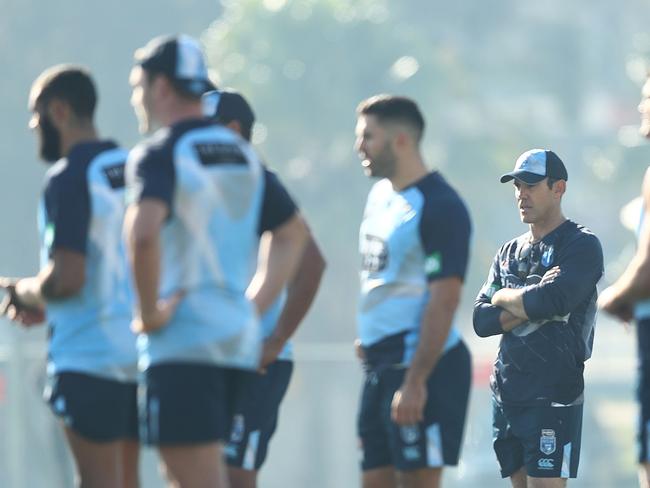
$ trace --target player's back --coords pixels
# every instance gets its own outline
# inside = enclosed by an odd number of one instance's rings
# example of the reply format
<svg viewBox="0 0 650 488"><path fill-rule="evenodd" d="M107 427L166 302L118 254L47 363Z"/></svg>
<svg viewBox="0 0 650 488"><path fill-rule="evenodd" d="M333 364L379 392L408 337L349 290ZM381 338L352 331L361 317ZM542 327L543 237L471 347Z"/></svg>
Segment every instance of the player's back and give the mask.
<svg viewBox="0 0 650 488"><path fill-rule="evenodd" d="M153 137L133 150L129 160L129 167L139 198L154 197L166 201L170 214L162 230L162 262L160 296L167 296L181 289L187 293L170 321L161 331L148 335L146 346L147 355L145 362L153 363L172 360L190 360L238 366L253 366L257 358L259 334L256 312L244 293L255 270L259 237L258 232L264 188L263 168L251 148L232 132L202 119L192 119L158 131Z"/></svg>

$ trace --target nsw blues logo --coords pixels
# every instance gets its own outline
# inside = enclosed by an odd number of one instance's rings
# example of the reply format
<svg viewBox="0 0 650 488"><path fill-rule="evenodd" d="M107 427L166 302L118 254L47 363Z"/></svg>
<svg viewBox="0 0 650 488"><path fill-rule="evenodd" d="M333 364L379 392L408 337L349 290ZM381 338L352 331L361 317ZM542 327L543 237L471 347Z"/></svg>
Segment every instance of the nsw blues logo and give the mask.
<svg viewBox="0 0 650 488"><path fill-rule="evenodd" d="M553 454L556 450L556 440L555 431L551 429L542 429L541 433L540 442L540 450L543 454L548 455Z"/></svg>
<svg viewBox="0 0 650 488"><path fill-rule="evenodd" d="M546 249L542 255L541 262L541 264L545 267L549 267L553 260L554 247L551 245Z"/></svg>
<svg viewBox="0 0 650 488"><path fill-rule="evenodd" d="M404 443L408 444L412 444L418 441L420 436L419 430L417 425L405 425L400 428L401 437Z"/></svg>

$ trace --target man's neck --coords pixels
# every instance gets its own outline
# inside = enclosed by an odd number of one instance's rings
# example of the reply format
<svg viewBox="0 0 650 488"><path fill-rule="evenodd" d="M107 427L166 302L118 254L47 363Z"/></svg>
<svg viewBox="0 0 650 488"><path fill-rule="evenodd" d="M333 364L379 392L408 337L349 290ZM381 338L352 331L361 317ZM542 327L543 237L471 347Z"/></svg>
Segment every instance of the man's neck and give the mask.
<svg viewBox="0 0 650 488"><path fill-rule="evenodd" d="M174 106L169 109L161 121L163 126L170 126L188 119L203 118L202 110L200 102L193 102L181 102L174 104Z"/></svg>
<svg viewBox="0 0 650 488"><path fill-rule="evenodd" d="M61 134L61 153L67 156L73 147L81 143L95 141L100 138L93 124L83 125L77 127L69 128L66 132Z"/></svg>
<svg viewBox="0 0 650 488"><path fill-rule="evenodd" d="M529 225L530 231L533 238L533 242L539 241L562 224L567 220L562 213L560 209L559 211L554 213L547 218L535 223Z"/></svg>
<svg viewBox="0 0 650 488"><path fill-rule="evenodd" d="M395 191L400 191L424 177L429 171L425 165L420 155L418 154L411 157L396 161L396 170L394 175L389 178Z"/></svg>

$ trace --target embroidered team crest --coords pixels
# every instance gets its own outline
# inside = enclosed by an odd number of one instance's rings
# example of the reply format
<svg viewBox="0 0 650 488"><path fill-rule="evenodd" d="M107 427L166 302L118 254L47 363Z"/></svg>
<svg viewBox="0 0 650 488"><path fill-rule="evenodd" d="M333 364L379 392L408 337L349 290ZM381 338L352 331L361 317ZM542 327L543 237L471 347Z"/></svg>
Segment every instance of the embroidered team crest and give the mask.
<svg viewBox="0 0 650 488"><path fill-rule="evenodd" d="M551 429L542 429L541 433L540 442L540 451L546 455L550 455L556 451L556 440L555 431Z"/></svg>
<svg viewBox="0 0 650 488"><path fill-rule="evenodd" d="M541 259L541 263L544 267L548 267L552 262L553 258L554 248L551 244L544 252Z"/></svg>
<svg viewBox="0 0 650 488"><path fill-rule="evenodd" d="M400 433L403 441L407 444L412 444L418 441L419 437L419 431L417 425L408 425L400 427Z"/></svg>
<svg viewBox="0 0 650 488"><path fill-rule="evenodd" d="M230 439L230 442L234 443L238 443L242 441L244 436L245 428L245 424L243 415L238 414L233 417L233 422Z"/></svg>

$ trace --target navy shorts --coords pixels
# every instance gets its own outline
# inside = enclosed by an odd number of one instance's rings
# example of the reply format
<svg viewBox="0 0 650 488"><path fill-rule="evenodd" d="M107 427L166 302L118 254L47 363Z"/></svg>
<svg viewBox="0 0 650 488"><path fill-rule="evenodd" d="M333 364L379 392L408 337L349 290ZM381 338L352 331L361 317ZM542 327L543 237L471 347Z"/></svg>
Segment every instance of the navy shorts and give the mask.
<svg viewBox="0 0 650 488"><path fill-rule="evenodd" d="M82 437L94 442L108 442L125 439L138 440L137 383L122 382L88 374L73 372L62 372L49 377L43 396L56 416L60 417L64 424Z"/></svg>
<svg viewBox="0 0 650 488"><path fill-rule="evenodd" d="M391 421L391 405L394 393L401 387L406 372L404 368L392 368L379 371L369 370L366 374L358 418L358 432L363 452L361 467L364 471L393 465L397 470L404 471L438 467L457 464L461 447L471 380L471 359L467 347L461 342L444 354L427 380L427 401L424 411L424 421L410 426L400 426Z"/></svg>
<svg viewBox="0 0 650 488"><path fill-rule="evenodd" d="M253 371L231 370L230 385L229 389L231 414L230 437L225 450L226 460L229 466L250 470L258 470L262 465L266 457L269 442L276 428L280 404L287 390L293 368L293 362L285 360L277 360L268 366L265 375Z"/></svg>
<svg viewBox="0 0 650 488"><path fill-rule="evenodd" d="M583 404L564 407L519 407L500 405L493 399L493 445L501 470L502 478L509 477L524 466L528 476L539 478L575 478L577 474L581 444L581 434L583 410Z"/></svg>
<svg viewBox="0 0 650 488"><path fill-rule="evenodd" d="M224 368L211 364L189 363L165 363L151 366L144 373L143 383L140 388L138 402L140 413L140 434L144 443L150 445L185 445L225 441L228 428L228 410L226 400L227 373Z"/></svg>
<svg viewBox="0 0 650 488"><path fill-rule="evenodd" d="M638 368L637 399L640 405L639 412L637 435L638 449L638 461L641 463L650 462L650 358L650 319L644 319L637 322L637 332L639 355Z"/></svg>

